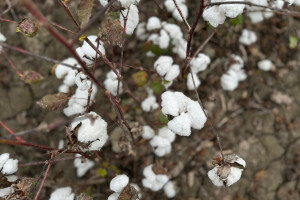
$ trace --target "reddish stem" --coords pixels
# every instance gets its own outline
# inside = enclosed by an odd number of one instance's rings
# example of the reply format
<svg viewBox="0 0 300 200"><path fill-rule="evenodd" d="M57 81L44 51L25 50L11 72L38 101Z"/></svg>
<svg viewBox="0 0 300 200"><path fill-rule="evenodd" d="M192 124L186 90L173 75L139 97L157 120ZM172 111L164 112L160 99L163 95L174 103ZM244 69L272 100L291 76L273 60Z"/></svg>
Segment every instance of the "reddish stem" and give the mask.
<svg viewBox="0 0 300 200"><path fill-rule="evenodd" d="M52 165L52 163L54 159L55 152L52 152L50 160L46 171L42 182L37 193L35 197L35 200L38 200L38 198L43 187L49 172Z"/></svg>
<svg viewBox="0 0 300 200"><path fill-rule="evenodd" d="M16 139L20 142L27 142L21 138L22 137L16 136L15 135L15 133L1 121L0 120L0 124L12 135L14 135Z"/></svg>
<svg viewBox="0 0 300 200"><path fill-rule="evenodd" d="M15 71L18 75L19 77L23 77L23 74L19 71L8 57L6 53L4 53L5 58L6 58L10 65Z"/></svg>
<svg viewBox="0 0 300 200"><path fill-rule="evenodd" d="M11 23L18 24L18 22L7 19L5 19L1 17L0 16L0 21L10 22Z"/></svg>

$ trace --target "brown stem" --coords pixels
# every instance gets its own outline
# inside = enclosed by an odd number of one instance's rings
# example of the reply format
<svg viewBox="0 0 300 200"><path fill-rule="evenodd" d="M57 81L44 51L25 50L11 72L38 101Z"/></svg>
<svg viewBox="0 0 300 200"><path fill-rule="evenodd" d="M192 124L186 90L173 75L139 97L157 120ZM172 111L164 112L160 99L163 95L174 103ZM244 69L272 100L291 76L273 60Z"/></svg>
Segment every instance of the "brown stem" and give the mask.
<svg viewBox="0 0 300 200"><path fill-rule="evenodd" d="M153 0L156 5L159 9L163 15L166 21L168 21L168 15L165 9L160 7L160 6L156 0Z"/></svg>
<svg viewBox="0 0 300 200"><path fill-rule="evenodd" d="M79 31L80 29L80 25L79 24L74 17L71 12L67 4L63 3L62 0L58 0L60 4L64 7L64 9L67 13L68 15L72 20L76 26Z"/></svg>
<svg viewBox="0 0 300 200"><path fill-rule="evenodd" d="M188 30L188 32L190 32L191 28L189 24L183 15L182 12L177 3L176 0L173 0L174 3L180 15L184 22L184 23L186 26Z"/></svg>
<svg viewBox="0 0 300 200"><path fill-rule="evenodd" d="M11 23L18 24L18 22L7 19L5 19L1 17L0 16L0 21L10 22Z"/></svg>
<svg viewBox="0 0 300 200"><path fill-rule="evenodd" d="M18 75L19 77L23 77L23 74L19 71L8 57L6 53L5 52L3 53L5 57L9 63L10 65L15 71Z"/></svg>

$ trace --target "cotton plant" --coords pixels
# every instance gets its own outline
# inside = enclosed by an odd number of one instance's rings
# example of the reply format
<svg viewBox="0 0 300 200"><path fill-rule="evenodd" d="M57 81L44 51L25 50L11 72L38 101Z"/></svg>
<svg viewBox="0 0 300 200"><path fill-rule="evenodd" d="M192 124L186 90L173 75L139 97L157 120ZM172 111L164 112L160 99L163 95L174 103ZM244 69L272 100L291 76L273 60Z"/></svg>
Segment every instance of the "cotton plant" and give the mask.
<svg viewBox="0 0 300 200"><path fill-rule="evenodd" d="M83 151L99 151L105 144L108 138L107 129L107 124L99 115L92 111L88 113L75 118L71 123L69 129L72 134L76 136L78 144L74 145L78 145L79 149ZM74 141L70 141L71 143Z"/></svg>
<svg viewBox="0 0 300 200"><path fill-rule="evenodd" d="M76 154L76 158L74 160L74 165L76 169L76 174L78 178L80 178L84 176L95 164L94 162L88 159L82 159L82 156L80 154Z"/></svg>
<svg viewBox="0 0 300 200"><path fill-rule="evenodd" d="M258 68L263 71L270 71L272 69L273 65L272 61L268 59L264 59L266 60L262 60L257 63Z"/></svg>
<svg viewBox="0 0 300 200"><path fill-rule="evenodd" d="M162 109L162 113L167 116L170 120L167 125L170 130L175 133L181 136L190 136L191 132L191 128L199 130L203 128L205 123L207 119L206 115L198 102L192 100L181 92L166 91L162 94L161 98L162 100L161 105Z"/></svg>
<svg viewBox="0 0 300 200"><path fill-rule="evenodd" d="M220 157L216 158L214 162L212 163L216 166L213 169L208 172L208 176L214 185L219 187L223 186L228 187L235 183L236 182L241 178L242 173L246 166L246 162L241 158L234 154L230 154L232 155L225 155L223 159Z"/></svg>
<svg viewBox="0 0 300 200"><path fill-rule="evenodd" d="M130 199L132 199L136 200L141 199L142 196L141 191L138 185L134 183L129 183L129 178L127 175L123 174L122 175L118 175L111 180L110 185L110 189L115 193L113 193L109 196L107 200L118 200L120 196L124 195L124 196L129 194L130 196L131 194ZM129 197L127 196L126 196L127 198ZM132 191L133 190L135 191Z"/></svg>
<svg viewBox="0 0 300 200"><path fill-rule="evenodd" d="M187 78L187 86L188 90L194 90L194 86L193 79L194 77L194 80L196 88L197 88L200 86L201 82L198 76L197 75L198 73L206 70L211 61L209 57L206 55L202 53L199 53L196 57L191 60L190 63L191 71L192 73L188 73ZM193 77L192 76L193 73Z"/></svg>
<svg viewBox="0 0 300 200"><path fill-rule="evenodd" d="M172 63L174 62L172 57L168 56L160 56L154 63L154 67L157 72L162 78L168 82L169 83L165 84L165 88L168 88L178 76L180 72L179 65Z"/></svg>
<svg viewBox="0 0 300 200"><path fill-rule="evenodd" d="M18 169L18 160L9 158L11 156L7 153L4 153L0 155L0 176L3 181L7 180L6 181L13 184L19 178L15 175L14 174L16 173ZM4 185L4 188L0 188L0 197L4 197L10 194L12 190L12 186L5 187Z"/></svg>
<svg viewBox="0 0 300 200"><path fill-rule="evenodd" d="M175 5L173 0L165 0L164 2L164 6L165 6L168 12L172 13L173 18L177 20L182 22L183 20L178 10ZM184 18L186 19L188 16L188 8L186 4L185 0L176 0L178 7L181 11Z"/></svg>
<svg viewBox="0 0 300 200"><path fill-rule="evenodd" d="M172 198L176 195L176 191L172 181L169 181L169 179L164 169L163 169L157 165L155 165L151 164L151 165L146 166L143 171L143 174L145 178L142 179L142 183L144 187L156 192L162 189L164 189L165 193L168 198Z"/></svg>
<svg viewBox="0 0 300 200"><path fill-rule="evenodd" d="M0 32L0 42L5 42L6 41L6 37ZM0 44L0 54L2 52L3 48Z"/></svg>
<svg viewBox="0 0 300 200"><path fill-rule="evenodd" d="M230 66L227 72L221 76L220 83L221 81L221 87L225 90L232 91L236 89L237 88L240 81L244 81L247 77L247 75L244 70L243 68L244 66L244 62L241 57L233 54L229 60L228 61L226 65L228 65L229 62L230 64Z"/></svg>
<svg viewBox="0 0 300 200"><path fill-rule="evenodd" d="M122 94L123 90L123 85L121 81L118 83L118 82L118 77L111 69L106 75L106 80L105 78L104 85L105 87L114 97L115 95L116 97L118 89L120 89L119 90L119 94ZM118 86L119 83L119 88L118 87Z"/></svg>
<svg viewBox="0 0 300 200"><path fill-rule="evenodd" d="M242 33L239 39L239 42L247 46L248 46L256 42L257 41L257 37L254 31L251 31L247 29L243 29Z"/></svg>
<svg viewBox="0 0 300 200"><path fill-rule="evenodd" d="M150 140L150 144L152 147L156 156L161 157L165 156L165 155L170 153L172 149L172 144L176 138L176 137L175 133L174 133L166 127L164 127L158 130L158 135L156 135Z"/></svg>

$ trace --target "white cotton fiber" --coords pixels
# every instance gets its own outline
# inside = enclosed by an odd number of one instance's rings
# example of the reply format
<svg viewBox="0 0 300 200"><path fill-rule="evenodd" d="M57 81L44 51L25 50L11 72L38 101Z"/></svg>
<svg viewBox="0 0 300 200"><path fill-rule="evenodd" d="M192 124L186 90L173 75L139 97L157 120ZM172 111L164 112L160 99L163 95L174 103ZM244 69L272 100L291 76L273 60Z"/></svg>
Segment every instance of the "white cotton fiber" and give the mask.
<svg viewBox="0 0 300 200"><path fill-rule="evenodd" d="M144 126L143 127L143 132L142 137L147 140L148 140L154 137L155 133L154 131L150 126L146 125Z"/></svg>
<svg viewBox="0 0 300 200"><path fill-rule="evenodd" d="M187 86L188 90L194 90L195 88L193 83L192 74L190 73L188 73L187 78ZM201 82L197 75L193 74L194 81L195 83L196 89L200 86Z"/></svg>
<svg viewBox="0 0 300 200"><path fill-rule="evenodd" d="M74 200L75 196L75 195L76 194L72 193L72 189L69 187L62 187L64 188L59 188L57 189L53 192L52 192L49 200Z"/></svg>
<svg viewBox="0 0 300 200"><path fill-rule="evenodd" d="M217 27L219 24L223 24L226 18L224 11L225 10L220 9L220 7L218 6L214 6L204 9L203 15L202 15L205 21L208 21L213 27Z"/></svg>
<svg viewBox="0 0 300 200"><path fill-rule="evenodd" d="M133 33L139 22L139 13L138 9L136 5L131 5L129 9L125 9L124 11L121 11L125 17L127 14L128 13L126 25L126 34L130 35L133 34ZM124 19L122 15L120 14L120 23L124 28ZM129 14L128 12L129 10Z"/></svg>
<svg viewBox="0 0 300 200"><path fill-rule="evenodd" d="M156 101L156 97L154 96L148 96L147 98L142 101L141 106L143 110L143 111L148 112L149 112L158 108L159 106L157 102Z"/></svg>
<svg viewBox="0 0 300 200"><path fill-rule="evenodd" d="M170 121L168 123L168 128L175 133L182 136L189 136L191 133L191 120L188 114L186 113L181 113L181 114Z"/></svg>
<svg viewBox="0 0 300 200"><path fill-rule="evenodd" d="M77 177L81 178L82 177L96 164L94 162L88 159L82 159L80 154L76 154L77 159L76 157L74 160L74 165L76 169L76 171Z"/></svg>
<svg viewBox="0 0 300 200"><path fill-rule="evenodd" d="M2 174L7 175L14 174L18 169L18 160L14 159L8 159L4 164L1 171Z"/></svg>
<svg viewBox="0 0 300 200"><path fill-rule="evenodd" d="M157 29L160 29L161 27L161 22L159 18L154 16L153 16L149 18L146 26L147 30L150 31Z"/></svg>
<svg viewBox="0 0 300 200"><path fill-rule="evenodd" d="M242 32L242 33L239 39L239 42L245 45L250 45L256 42L257 38L256 34L254 34L256 33L247 29L244 29Z"/></svg>
<svg viewBox="0 0 300 200"><path fill-rule="evenodd" d="M174 196L175 198L176 192L174 185L172 181L170 181L166 183L164 187L164 192L168 198L173 198Z"/></svg>
<svg viewBox="0 0 300 200"><path fill-rule="evenodd" d="M129 182L129 179L127 175L118 175L112 179L110 183L110 189L115 192L120 193L121 193L124 188L126 187Z"/></svg>
<svg viewBox="0 0 300 200"><path fill-rule="evenodd" d="M9 154L8 153L4 153L0 155L0 169L2 169L2 168L5 163L9 158Z"/></svg>

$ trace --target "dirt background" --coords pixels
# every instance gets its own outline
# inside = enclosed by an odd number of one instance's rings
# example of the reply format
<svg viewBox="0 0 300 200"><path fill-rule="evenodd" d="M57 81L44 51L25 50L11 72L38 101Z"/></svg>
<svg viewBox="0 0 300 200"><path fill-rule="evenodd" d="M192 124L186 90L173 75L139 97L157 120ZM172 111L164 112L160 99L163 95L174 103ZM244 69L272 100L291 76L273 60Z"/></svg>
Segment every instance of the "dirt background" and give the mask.
<svg viewBox="0 0 300 200"><path fill-rule="evenodd" d="M137 155L133 156L112 148L112 142L107 142L106 146L94 156L97 165L79 180L76 176L71 154L60 155L59 158L64 160L56 162L51 169L40 199L48 199L51 192L58 187L71 186L74 193L86 192L93 195L95 199L106 199L110 193L109 182L117 172L126 173L130 178L130 182L138 183L141 187L142 169L147 165L157 161L168 170L168 174L176 185L178 193L174 199L220 199L225 200L268 199L300 199L300 86L300 55L299 46L294 49L289 49L289 36L294 35L300 38L300 22L298 18L283 14L279 14L258 24L252 24L246 16L242 25L233 26L228 22L218 28L217 33L203 51L210 56L212 62L207 70L199 74L202 83L198 91L214 125L219 130L222 146L226 153L236 153L248 163L240 181L228 188L216 188L207 177L207 173L212 167L211 160L219 155L216 138L209 125L200 131L194 131L190 137L177 137L172 146L172 154L161 158L155 157L148 142L137 136L136 149ZM30 130L23 138L33 143L57 148L59 139L65 139L64 124L50 131L30 131L42 124L51 125L68 120L62 113L43 110L35 103L45 95L55 93L61 81L51 74L52 63L24 55L7 49L8 56L20 71L28 69L37 71L46 77L44 81L36 85L24 84L9 65L4 56L0 55L0 119L15 132ZM7 38L7 44L20 47L32 52L59 60L67 58L70 54L42 26L38 35L33 38L27 38L16 32L16 24L0 22L1 31ZM22 178L27 177L37 180L45 168L44 161L50 158L50 153L35 148L0 144L0 153L9 152L12 158L17 158L20 164L17 175ZM220 86L220 77L226 70L224 63L231 54L241 55L245 60L245 69L248 75L247 79L239 84L238 88L232 92L224 92ZM137 122L150 124L158 128L158 112L142 113L140 106L124 93L121 104L125 112L125 117L128 122ZM108 132L111 141L116 142L123 134L113 121L114 111L103 92L98 91L96 104L92 106L92 110L100 114L109 124ZM155 58L147 58L140 42L133 36L127 38L124 59L126 64L142 66L151 69ZM77 30L70 19L56 1L47 0L42 5L39 1L35 1L42 12L48 19L74 31ZM163 18L162 14L152 1L142 0L140 4L140 22L144 20L153 15ZM1 17L17 21L24 17L32 17L18 1L12 1L13 10ZM202 20L196 30L192 49L196 49L212 31ZM243 28L255 31L259 40L251 46L242 46L237 42ZM144 88L138 88L133 82L130 75L137 71L130 69L124 69L124 78L130 88L139 99L145 98L147 94ZM256 63L263 58L271 59L276 68L269 72L263 72L257 68ZM191 98L196 99L195 93L187 91L185 84L182 80L176 80L171 89L182 91ZM152 192L143 188L143 199L167 199L162 191ZM101 61L97 66L97 78L103 81L109 68ZM190 9L188 20L191 24L197 12L196 7L192 1L187 1ZM98 33L100 20L87 31L87 35ZM1 140L10 135L4 128L0 127ZM106 177L101 177L98 172L99 167L105 169L108 173ZM72 40L72 34L60 31L67 39ZM120 49L115 48L116 62L119 58ZM175 58L175 62L183 66L183 61ZM157 76L152 74L149 79L149 84ZM98 10L102 7L97 2L94 11ZM0 1L0 7L5 7L5 1ZM300 8L292 7L288 9L300 10ZM71 6L73 12L76 1Z"/></svg>

